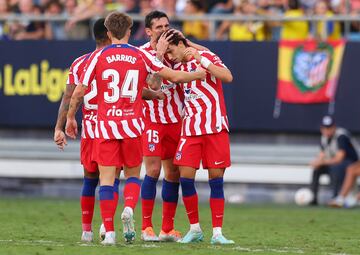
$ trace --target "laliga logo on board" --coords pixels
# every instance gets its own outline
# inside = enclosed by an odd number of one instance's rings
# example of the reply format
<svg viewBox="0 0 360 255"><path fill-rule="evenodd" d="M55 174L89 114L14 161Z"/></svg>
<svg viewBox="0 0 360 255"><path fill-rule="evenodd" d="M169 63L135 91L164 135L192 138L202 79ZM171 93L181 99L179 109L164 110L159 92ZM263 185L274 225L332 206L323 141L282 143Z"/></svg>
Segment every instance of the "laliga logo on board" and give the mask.
<svg viewBox="0 0 360 255"><path fill-rule="evenodd" d="M0 68L0 89L4 96L46 96L49 102L57 102L61 99L66 83L68 75L68 69L52 68L48 60L43 60L39 63L33 63L28 66L24 66L18 67L12 64L6 64Z"/></svg>
<svg viewBox="0 0 360 255"><path fill-rule="evenodd" d="M303 46L298 47L294 52L292 64L292 75L294 82L301 92L306 92L317 91L326 84L332 64L333 48L329 44L322 43L316 48L312 50L305 50Z"/></svg>

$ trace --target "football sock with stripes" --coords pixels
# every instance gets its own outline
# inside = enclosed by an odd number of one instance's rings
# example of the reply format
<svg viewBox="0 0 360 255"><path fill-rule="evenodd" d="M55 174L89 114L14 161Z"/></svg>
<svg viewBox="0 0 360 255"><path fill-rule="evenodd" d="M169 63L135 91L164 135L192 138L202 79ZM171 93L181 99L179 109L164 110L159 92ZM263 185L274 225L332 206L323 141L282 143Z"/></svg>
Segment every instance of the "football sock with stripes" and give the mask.
<svg viewBox="0 0 360 255"><path fill-rule="evenodd" d="M106 231L107 232L114 231L114 215L115 211L114 204L114 186L109 186L105 185L100 187L99 195L100 199L100 206L102 221L105 227Z"/></svg>
<svg viewBox="0 0 360 255"><path fill-rule="evenodd" d="M213 228L221 228L223 223L224 206L225 202L224 198L223 179L224 178L214 178L216 179L209 180L210 190L211 188L210 199L210 205L212 217L212 222Z"/></svg>
<svg viewBox="0 0 360 255"><path fill-rule="evenodd" d="M80 199L81 208L82 214L82 230L85 231L92 231L92 222L94 210L95 198L95 192L99 179L97 178L92 179L90 178L84 177L83 182L82 193Z"/></svg>
<svg viewBox="0 0 360 255"><path fill-rule="evenodd" d="M174 229L174 217L175 217L178 200L179 194L179 183L175 182L170 182L164 179L163 178L162 193L163 204L162 215L162 230L166 233Z"/></svg>
<svg viewBox="0 0 360 255"><path fill-rule="evenodd" d="M113 203L114 211L114 215L115 215L118 203L119 197L119 188L120 180L117 178L115 178L113 189L114 189L114 196Z"/></svg>
<svg viewBox="0 0 360 255"><path fill-rule="evenodd" d="M124 189L124 208L126 207L130 207L134 211L139 198L141 183L138 177L129 177L126 181Z"/></svg>
<svg viewBox="0 0 360 255"><path fill-rule="evenodd" d="M141 188L141 192L142 214L142 230L146 229L148 227L152 227L152 216L156 194L156 186L158 179L145 175L145 177L142 183Z"/></svg>
<svg viewBox="0 0 360 255"><path fill-rule="evenodd" d="M198 202L198 196L196 192L194 181L194 179L184 178L180 178L180 182L182 190L183 200L186 210L190 224L194 224L199 223Z"/></svg>

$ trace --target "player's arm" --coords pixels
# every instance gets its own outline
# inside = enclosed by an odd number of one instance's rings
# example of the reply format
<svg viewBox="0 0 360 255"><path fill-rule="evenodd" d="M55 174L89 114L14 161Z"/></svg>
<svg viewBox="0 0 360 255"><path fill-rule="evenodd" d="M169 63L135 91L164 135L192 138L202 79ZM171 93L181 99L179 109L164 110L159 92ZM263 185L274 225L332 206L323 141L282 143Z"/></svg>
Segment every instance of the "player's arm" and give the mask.
<svg viewBox="0 0 360 255"><path fill-rule="evenodd" d="M161 89L162 79L159 75L160 74L155 73L153 74L149 74L147 77L146 82L151 89L156 91Z"/></svg>
<svg viewBox="0 0 360 255"><path fill-rule="evenodd" d="M167 67L165 67L160 71L157 73L164 79L171 81L175 83L184 83L189 82L194 80L203 79L206 77L206 71L202 68L198 68L195 72L175 71Z"/></svg>
<svg viewBox="0 0 360 255"><path fill-rule="evenodd" d="M66 127L65 128L66 135L76 140L76 136L78 132L78 129L76 119L75 120L76 113L83 100L83 98L87 89L87 85L79 84L75 89L71 98L69 108L67 115Z"/></svg>
<svg viewBox="0 0 360 255"><path fill-rule="evenodd" d="M68 110L69 110L70 100L76 86L75 84L67 84L59 107L57 120L56 122L54 134L54 141L57 145L59 149L63 150L65 145L67 145L66 137L64 132L64 128L66 121Z"/></svg>
<svg viewBox="0 0 360 255"><path fill-rule="evenodd" d="M150 89L144 88L143 87L142 95L142 99L146 100L150 100L159 99L161 100L165 98L165 97L164 93L160 90L156 91Z"/></svg>
<svg viewBox="0 0 360 255"><path fill-rule="evenodd" d="M184 52L185 56L193 56L197 61L201 63L201 66L211 73L211 75L212 75L224 82L229 83L233 81L233 77L231 71L225 67L217 65L216 65L211 61L207 58L203 56L201 56L197 50L191 47L187 47Z"/></svg>

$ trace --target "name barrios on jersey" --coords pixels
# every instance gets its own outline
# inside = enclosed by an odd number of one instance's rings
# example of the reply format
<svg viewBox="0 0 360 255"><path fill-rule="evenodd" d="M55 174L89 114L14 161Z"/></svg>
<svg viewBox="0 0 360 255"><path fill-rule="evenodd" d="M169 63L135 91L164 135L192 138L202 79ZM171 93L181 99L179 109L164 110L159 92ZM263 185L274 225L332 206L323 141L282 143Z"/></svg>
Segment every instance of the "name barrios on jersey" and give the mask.
<svg viewBox="0 0 360 255"><path fill-rule="evenodd" d="M110 64L110 63L120 61L124 62L128 62L132 64L134 64L137 60L137 58L132 56L121 54L115 54L106 57L106 61Z"/></svg>

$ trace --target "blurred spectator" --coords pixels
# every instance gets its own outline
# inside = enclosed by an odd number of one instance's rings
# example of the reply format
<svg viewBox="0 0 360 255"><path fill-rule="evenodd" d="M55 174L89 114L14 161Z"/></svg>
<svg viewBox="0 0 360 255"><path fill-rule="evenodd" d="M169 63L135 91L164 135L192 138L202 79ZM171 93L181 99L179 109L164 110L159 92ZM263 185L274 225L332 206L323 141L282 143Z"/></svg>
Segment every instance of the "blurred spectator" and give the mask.
<svg viewBox="0 0 360 255"><path fill-rule="evenodd" d="M256 22L252 21L244 22L238 22L224 21L220 26L217 31L216 38L219 39L224 39L225 32L229 31L228 36L231 41L253 41L251 40L261 41L265 40L265 26L263 22ZM236 6L234 11L234 15L253 15L257 14L257 9L255 5L251 1L243 0L240 5Z"/></svg>
<svg viewBox="0 0 360 255"><path fill-rule="evenodd" d="M9 25L6 21L0 21L0 40L5 40L9 39L9 34L10 30ZM10 14L10 7L7 1L8 0L0 0L0 16L5 17Z"/></svg>
<svg viewBox="0 0 360 255"><path fill-rule="evenodd" d="M75 8L71 9L72 13L67 13L71 15L70 19L66 22L65 27L65 31L67 32L70 39L85 39L90 37L89 19L93 17L102 15L104 12L104 5L103 0L78 0Z"/></svg>
<svg viewBox="0 0 360 255"><path fill-rule="evenodd" d="M48 40L54 40L52 39L59 40L63 40L67 39L67 38L63 23L58 21L47 21L45 25L45 38ZM57 0L50 0L45 7L45 14L49 16L55 15L59 15L63 14L63 7L59 1Z"/></svg>
<svg viewBox="0 0 360 255"><path fill-rule="evenodd" d="M276 16L280 16L284 15L285 11L285 2L287 1L281 0L258 0L257 3L259 10L258 12L263 15L270 17ZM281 33L282 24L281 22L277 22L271 21L273 22L267 22L265 23L266 27L266 31L270 34L266 36L271 39L274 40L279 40Z"/></svg>
<svg viewBox="0 0 360 255"><path fill-rule="evenodd" d="M288 40L305 40L308 38L309 32L309 27L307 22L305 21L285 21L282 28L281 35L281 39ZM301 9L300 4L298 0L289 0L288 5L288 9L283 16L291 18L300 17L304 16L304 12L302 8Z"/></svg>
<svg viewBox="0 0 360 255"><path fill-rule="evenodd" d="M184 36L190 39L205 40L209 38L209 26L208 22L202 20L201 16L204 15L206 9L204 0L188 0L186 5L184 14L198 17L199 19L200 20L190 21L184 21L183 24L183 32Z"/></svg>
<svg viewBox="0 0 360 255"><path fill-rule="evenodd" d="M139 4L140 10L140 16L141 14L144 18L145 20L145 16L153 10L152 2L148 0L140 0ZM134 35L133 39L138 40L144 40L148 38L148 37L145 32L145 21L141 22L137 31Z"/></svg>
<svg viewBox="0 0 360 255"><path fill-rule="evenodd" d="M341 38L341 28L339 22L331 21L319 21L313 23L312 32L311 34L318 40L324 40L331 39L335 40ZM333 14L329 8L328 4L325 0L320 0L315 4L314 9L314 14L318 16L330 17L334 15Z"/></svg>
<svg viewBox="0 0 360 255"><path fill-rule="evenodd" d="M334 119L330 116L325 116L322 120L320 131L321 131L321 150L316 159L311 164L314 170L312 178L311 189L314 195L314 200L310 203L313 205L318 205L317 196L319 185L319 180L321 175L326 174L330 175L332 193L333 199L337 196L342 186L345 175L345 172L348 166L358 160L358 156L350 133L345 129L336 127Z"/></svg>
<svg viewBox="0 0 360 255"><path fill-rule="evenodd" d="M20 22L16 22L10 25L10 35L12 39L19 40L33 40L44 39L45 30L45 26L44 22L26 21L22 21ZM19 0L16 12L20 14L27 15L40 15L41 11L40 7L34 6L32 0Z"/></svg>
<svg viewBox="0 0 360 255"><path fill-rule="evenodd" d="M71 17L65 24L65 31L67 39L74 40L79 40L88 39L90 36L89 20L86 20L92 17L96 11L93 11L97 8L90 7L90 9L86 9L87 3L83 2L78 3L76 0L65 0L64 8L65 6L64 14ZM83 13L80 11L83 10Z"/></svg>
<svg viewBox="0 0 360 255"><path fill-rule="evenodd" d="M208 0L207 3L207 9L209 13L218 13L216 14L223 13L231 13L233 6L233 2L237 2L237 4L241 4L239 2L242 0Z"/></svg>
<svg viewBox="0 0 360 255"><path fill-rule="evenodd" d="M129 14L139 14L140 12L140 8L137 0L117 0L117 2L116 3L108 2L105 3L105 8L106 12L118 11L123 12ZM131 33L133 35L137 33L139 29L140 25L140 22L136 21L134 21L132 26ZM95 0L98 1L102 1L100 0Z"/></svg>
<svg viewBox="0 0 360 255"><path fill-rule="evenodd" d="M153 0L153 7L154 5L157 9L158 10L163 12L166 13L169 18L173 17L176 13L176 5L177 1L175 0Z"/></svg>

